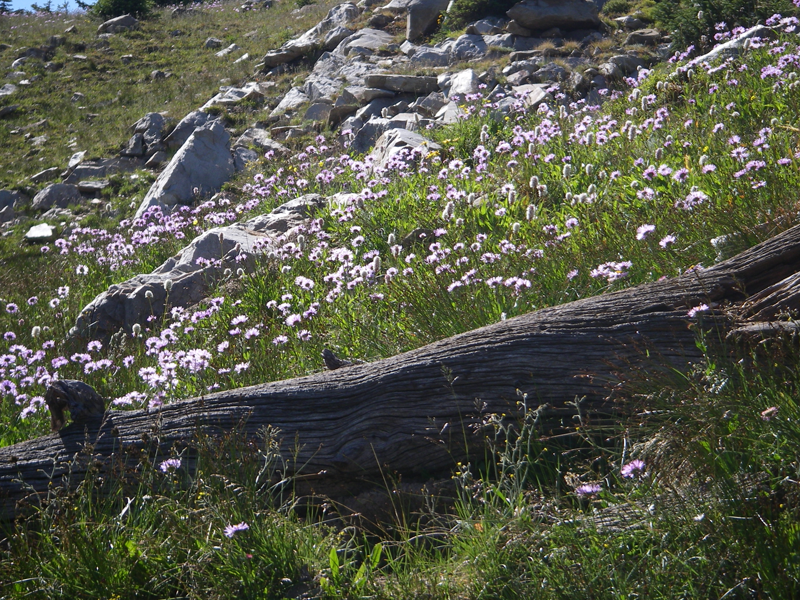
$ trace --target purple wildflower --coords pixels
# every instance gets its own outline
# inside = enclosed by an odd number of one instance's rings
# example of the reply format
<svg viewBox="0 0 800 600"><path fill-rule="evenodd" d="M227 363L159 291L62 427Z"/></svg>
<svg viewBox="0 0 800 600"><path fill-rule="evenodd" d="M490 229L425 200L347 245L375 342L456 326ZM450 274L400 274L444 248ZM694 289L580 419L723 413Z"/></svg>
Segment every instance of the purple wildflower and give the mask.
<svg viewBox="0 0 800 600"><path fill-rule="evenodd" d="M245 531L249 529L249 524L242 522L236 525L228 525L225 529L225 536L229 538L233 538L236 533L241 531Z"/></svg>
<svg viewBox="0 0 800 600"><path fill-rule="evenodd" d="M645 463L641 460L636 459L622 466L620 472L623 478L633 478L638 475L643 474L645 469Z"/></svg>

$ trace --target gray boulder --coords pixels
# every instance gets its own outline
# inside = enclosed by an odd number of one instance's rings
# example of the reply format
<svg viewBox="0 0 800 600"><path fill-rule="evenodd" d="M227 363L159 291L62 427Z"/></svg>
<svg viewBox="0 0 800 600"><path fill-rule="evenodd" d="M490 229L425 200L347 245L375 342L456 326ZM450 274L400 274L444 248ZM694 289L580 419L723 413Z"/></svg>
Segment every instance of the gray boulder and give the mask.
<svg viewBox="0 0 800 600"><path fill-rule="evenodd" d="M72 169L67 171L63 183L77 183L85 179L98 178L102 178L114 173L131 172L143 166L143 161L137 158L121 157L117 157L92 161L86 161L80 163Z"/></svg>
<svg viewBox="0 0 800 600"><path fill-rule="evenodd" d="M26 233L24 237L25 241L32 244L39 244L55 240L56 231L55 228L46 223L42 223L31 227Z"/></svg>
<svg viewBox="0 0 800 600"><path fill-rule="evenodd" d="M488 51L488 47L482 36L478 35L467 35L465 34L451 42L449 49L452 58L459 61L480 59L484 57Z"/></svg>
<svg viewBox="0 0 800 600"><path fill-rule="evenodd" d="M375 29L365 28L346 38L335 48L334 53L341 57L347 57L353 54L358 54L369 56L392 43L394 37L387 32Z"/></svg>
<svg viewBox="0 0 800 600"><path fill-rule="evenodd" d="M21 192L14 190L0 190L0 208L12 207L13 208L20 208L26 206L29 202L30 198Z"/></svg>
<svg viewBox="0 0 800 600"><path fill-rule="evenodd" d="M188 203L198 196L204 196L217 192L235 171L230 150L230 136L217 120L197 129L175 155L151 187L137 210L135 218L140 218L149 207L156 206L169 209L180 203Z"/></svg>
<svg viewBox="0 0 800 600"><path fill-rule="evenodd" d="M600 26L598 6L594 2L583 0L524 0L515 5L506 13L508 17L525 28L532 30L545 30L556 27L567 30L595 28Z"/></svg>
<svg viewBox="0 0 800 600"><path fill-rule="evenodd" d="M57 167L52 167L41 171L30 177L30 181L37 183L41 183L46 181L50 181L57 178L61 170Z"/></svg>
<svg viewBox="0 0 800 600"><path fill-rule="evenodd" d="M120 152L120 156L135 157L139 157L143 156L145 152L144 137L141 133L135 133L129 140Z"/></svg>
<svg viewBox="0 0 800 600"><path fill-rule="evenodd" d="M240 171L244 170L247 164L258 160L260 155L256 151L246 147L238 147L233 150L233 155L234 167L236 171Z"/></svg>
<svg viewBox="0 0 800 600"><path fill-rule="evenodd" d="M46 211L53 207L66 208L71 204L80 202L83 198L77 186L72 184L56 183L48 186L35 195L32 202L32 209L39 211Z"/></svg>
<svg viewBox="0 0 800 600"><path fill-rule="evenodd" d="M392 161L397 159L409 162L413 160L415 155L426 154L432 151L441 150L441 146L412 131L405 129L391 129L382 134L376 143L373 152L369 155L373 159L374 169L386 169Z"/></svg>
<svg viewBox="0 0 800 600"><path fill-rule="evenodd" d="M644 22L639 19L629 15L620 17L614 19L614 21L618 23L626 29L633 30L640 29L644 28Z"/></svg>
<svg viewBox="0 0 800 600"><path fill-rule="evenodd" d="M139 21L131 15L123 15L106 21L98 27L97 34L114 33L118 33L130 30L138 29L139 25Z"/></svg>
<svg viewBox="0 0 800 600"><path fill-rule="evenodd" d="M426 95L439 89L437 77L413 76L390 74L377 74L375 75L368 75L365 79L366 87L379 88L395 92L411 93L419 95Z"/></svg>
<svg viewBox="0 0 800 600"><path fill-rule="evenodd" d="M277 208L268 214L259 216L246 222L204 232L181 251L149 274L142 274L119 284L112 285L108 290L100 294L82 310L70 333L70 337L81 337L107 339L121 328L130 333L134 324L144 325L151 314L159 317L164 314L167 298L170 307L185 307L194 305L206 298L220 279L226 276L226 270L234 274L240 267L250 272L254 267L254 256L272 251L277 245L275 239L282 234L290 234L299 225L305 223L312 214L324 205L325 199L320 195L310 194L291 201ZM198 265L198 258L203 258L214 262ZM164 284L171 281L169 295ZM147 292L152 293L152 298L146 299Z"/></svg>
<svg viewBox="0 0 800 600"><path fill-rule="evenodd" d="M310 98L298 87L294 87L286 94L275 109L271 112L270 116L273 117L281 116L287 112L293 111L310 101Z"/></svg>
<svg viewBox="0 0 800 600"><path fill-rule="evenodd" d="M710 52L706 54L689 61L686 66L691 67L707 62L738 56L746 46L747 40L753 38L776 39L778 34L770 28L762 25L756 25L735 38L718 46Z"/></svg>
<svg viewBox="0 0 800 600"><path fill-rule="evenodd" d="M144 143L148 146L161 142L164 136L164 132L167 126L167 120L159 113L152 112L147 114L133 125L134 132L142 134Z"/></svg>
<svg viewBox="0 0 800 600"><path fill-rule="evenodd" d="M232 86L222 86L219 93L206 102L199 110L204 111L209 108L215 106L228 106L238 104L246 100L257 100L263 98L264 94L261 85L257 82L248 82L243 87L239 88Z"/></svg>
<svg viewBox="0 0 800 600"><path fill-rule="evenodd" d="M17 90L17 86L9 83L5 83L0 89L0 97L12 95Z"/></svg>
<svg viewBox="0 0 800 600"><path fill-rule="evenodd" d="M467 26L465 33L469 34L484 35L495 35L503 33L504 28L508 21L497 17L489 17L475 22Z"/></svg>
<svg viewBox="0 0 800 600"><path fill-rule="evenodd" d="M661 40L661 33L656 29L649 28L651 29L641 29L630 33L625 40L625 45L649 45L656 46Z"/></svg>
<svg viewBox="0 0 800 600"><path fill-rule="evenodd" d="M164 140L168 148L175 149L181 147L196 129L216 118L201 110L197 110L188 114L183 118L169 135Z"/></svg>
<svg viewBox="0 0 800 600"><path fill-rule="evenodd" d="M204 48L209 49L217 49L222 47L223 41L217 38L209 37L204 43Z"/></svg>
<svg viewBox="0 0 800 600"><path fill-rule="evenodd" d="M623 75L627 76L637 72L638 68L646 66L644 61L636 56L628 55L617 55L611 57L608 61L618 66Z"/></svg>
<svg viewBox="0 0 800 600"><path fill-rule="evenodd" d="M448 97L452 97L456 95L463 97L468 94L473 94L479 91L480 80L475 72L471 69L466 69L452 76L449 82L449 89L447 93Z"/></svg>
<svg viewBox="0 0 800 600"><path fill-rule="evenodd" d="M424 47L419 47L413 54L409 55L410 63L415 66L426 67L443 67L448 65L450 61L450 56L449 52L440 49Z"/></svg>

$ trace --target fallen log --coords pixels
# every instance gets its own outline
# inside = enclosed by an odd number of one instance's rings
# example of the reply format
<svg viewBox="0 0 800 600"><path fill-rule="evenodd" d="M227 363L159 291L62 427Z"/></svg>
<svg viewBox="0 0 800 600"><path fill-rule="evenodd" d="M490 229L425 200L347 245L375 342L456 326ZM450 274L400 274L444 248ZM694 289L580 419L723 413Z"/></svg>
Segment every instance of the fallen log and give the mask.
<svg viewBox="0 0 800 600"><path fill-rule="evenodd" d="M767 315L769 298L775 298L783 311L800 308L800 296L791 276L800 271L800 226L796 226L712 268L691 270L680 276L533 312L462 334L384 360L323 372L310 376L222 392L169 404L158 411L110 411L100 420L75 422L53 434L0 449L0 517L11 518L23 497L30 503L69 476L71 485L99 466L140 460L144 451L167 458L171 449L188 443L200 432L211 435L238 428L245 435L254 436L267 425L280 430L288 477L300 475L305 491L326 494L347 492L390 471L420 481L435 475L448 475L456 463L484 453L484 425L488 414L517 414L522 393L528 409L540 408L544 427L568 428L577 409L575 399L582 399L581 411L612 411L630 369L687 369L702 358L696 344L697 329L718 330L719 338L744 322L745 314ZM688 317L688 310L704 302L713 308L697 317Z"/></svg>

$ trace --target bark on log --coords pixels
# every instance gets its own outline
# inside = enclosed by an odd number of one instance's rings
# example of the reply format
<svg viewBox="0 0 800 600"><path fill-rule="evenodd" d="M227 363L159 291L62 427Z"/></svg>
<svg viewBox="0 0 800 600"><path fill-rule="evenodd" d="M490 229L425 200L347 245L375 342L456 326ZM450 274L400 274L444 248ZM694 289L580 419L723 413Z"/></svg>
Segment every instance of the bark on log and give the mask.
<svg viewBox="0 0 800 600"><path fill-rule="evenodd" d="M238 428L251 436L267 425L281 429L284 453L302 476L307 489L323 494L341 492L349 484L378 479L388 471L419 478L449 473L456 462L484 451L481 423L488 413L512 413L517 410L518 390L527 394L528 409L547 404L542 416L556 426L575 413L575 398L584 398L583 409L610 410L629 369L685 369L700 358L692 322L707 329L718 328L721 336L743 322L743 314L767 315L770 296L784 308L797 305L793 275L800 271L800 229L799 225L731 259L707 269L694 270L678 277L545 309L449 338L391 358L295 379L233 390L169 404L156 413L110 411L101 423L74 423L53 434L0 449L0 518L13 516L17 502L26 497L31 501L70 474L72 484L81 479L90 465L136 459L137 451L157 449L165 458L174 444L188 443L199 430L212 433ZM718 308L691 320L687 310L704 302Z"/></svg>

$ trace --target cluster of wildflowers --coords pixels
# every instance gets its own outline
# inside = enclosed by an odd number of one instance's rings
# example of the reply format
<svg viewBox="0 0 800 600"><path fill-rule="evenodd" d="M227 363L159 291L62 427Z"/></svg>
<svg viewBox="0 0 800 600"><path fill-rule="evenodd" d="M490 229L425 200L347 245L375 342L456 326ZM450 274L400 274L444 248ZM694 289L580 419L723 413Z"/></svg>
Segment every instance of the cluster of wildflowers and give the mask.
<svg viewBox="0 0 800 600"><path fill-rule="evenodd" d="M80 306L68 287L6 301L2 315L6 349L0 358L0 390L30 415L39 409L46 384L56 377L79 377L103 386L113 379L128 382L112 394L115 407L156 406L175 398L314 370L313 358L286 362L285 356L317 357L323 345L354 348L387 347L386 339L397 339L393 352L553 303L598 292L608 286L677 274L686 263L703 261L697 242L714 236L723 212L736 226L759 223L780 206L797 167L790 130L781 125L794 114L754 112L749 88L790 99L800 62L796 39L787 33L779 40L752 40L749 54L711 64L681 64L693 51L674 56L674 76L656 82L652 72L643 69L629 81L629 90L607 93L603 107L590 100L571 101L555 84L548 89L549 98L531 111L524 96L474 93L460 103L465 116L449 130L430 132L441 148L402 150L384 164L347 154L321 135L286 161L267 160L237 202L222 196L167 213L154 206L140 218L123 220L117 229L78 228L51 244L48 255L63 262L75 285L84 286L97 276L118 280L157 266L199 233L256 215L309 192L328 196L329 206L298 228L252 249L262 254L258 277L239 276L244 291L221 295L193 308L171 308L163 318L140 324L123 350L99 342L66 354L42 315L55 322L73 318ZM720 41L738 34L719 26ZM788 30L796 25L779 17L776 23ZM499 128L496 115L506 115Z"/></svg>

